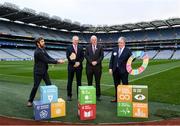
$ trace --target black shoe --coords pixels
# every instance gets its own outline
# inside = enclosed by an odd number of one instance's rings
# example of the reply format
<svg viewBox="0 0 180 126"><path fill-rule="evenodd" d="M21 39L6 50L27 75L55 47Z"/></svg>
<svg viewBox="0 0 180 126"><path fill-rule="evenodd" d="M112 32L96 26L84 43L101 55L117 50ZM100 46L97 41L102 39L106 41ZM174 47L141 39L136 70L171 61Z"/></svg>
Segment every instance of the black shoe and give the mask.
<svg viewBox="0 0 180 126"><path fill-rule="evenodd" d="M100 97L97 97L96 99L97 101L101 101Z"/></svg>
<svg viewBox="0 0 180 126"><path fill-rule="evenodd" d="M109 101L113 103L116 102L118 101L116 99Z"/></svg>
<svg viewBox="0 0 180 126"><path fill-rule="evenodd" d="M69 95L67 98L67 101L72 101L72 99Z"/></svg>

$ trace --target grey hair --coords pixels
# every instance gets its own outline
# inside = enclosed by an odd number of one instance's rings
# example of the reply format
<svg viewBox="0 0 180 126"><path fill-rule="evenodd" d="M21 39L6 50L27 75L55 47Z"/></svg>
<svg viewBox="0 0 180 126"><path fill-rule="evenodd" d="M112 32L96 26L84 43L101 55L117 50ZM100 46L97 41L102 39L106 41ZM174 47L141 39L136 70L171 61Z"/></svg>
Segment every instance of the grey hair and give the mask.
<svg viewBox="0 0 180 126"><path fill-rule="evenodd" d="M95 38L97 39L98 38L94 35L92 35L90 39Z"/></svg>
<svg viewBox="0 0 180 126"><path fill-rule="evenodd" d="M122 40L126 43L126 38L121 36L121 37L118 38L118 42Z"/></svg>
<svg viewBox="0 0 180 126"><path fill-rule="evenodd" d="M76 35L75 34L72 38L72 40L77 37L78 39L80 38Z"/></svg>

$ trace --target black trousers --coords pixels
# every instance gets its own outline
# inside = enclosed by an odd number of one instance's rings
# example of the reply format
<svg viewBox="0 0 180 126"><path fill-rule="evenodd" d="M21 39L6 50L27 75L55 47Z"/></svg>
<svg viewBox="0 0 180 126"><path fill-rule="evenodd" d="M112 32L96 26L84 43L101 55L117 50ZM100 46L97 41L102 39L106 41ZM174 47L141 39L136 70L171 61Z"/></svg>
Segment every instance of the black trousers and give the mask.
<svg viewBox="0 0 180 126"><path fill-rule="evenodd" d="M116 68L114 72L113 70L113 76L115 91L115 97L117 101L117 87L120 83L121 85L121 81L123 85L128 85L128 73L127 72L125 73L121 73L119 72L119 68Z"/></svg>
<svg viewBox="0 0 180 126"><path fill-rule="evenodd" d="M76 68L70 68L72 69L68 69L68 75L67 90L67 96L73 97L72 96L72 84L74 76L75 72L76 73L76 77L77 89L77 97L78 95L78 87L81 86L82 71L82 69Z"/></svg>
<svg viewBox="0 0 180 126"><path fill-rule="evenodd" d="M30 96L28 101L31 102L33 102L34 99L37 91L42 79L43 79L46 85L51 85L51 80L50 82L49 76L47 72L45 72L45 73L41 75L42 74L38 74L34 73L34 85L31 91Z"/></svg>
<svg viewBox="0 0 180 126"><path fill-rule="evenodd" d="M93 75L95 77L96 91L96 96L99 97L101 96L100 79L101 79L102 72L101 68L97 67L99 68L95 67L90 67L86 68L86 73L89 87L90 86L92 86L93 79Z"/></svg>

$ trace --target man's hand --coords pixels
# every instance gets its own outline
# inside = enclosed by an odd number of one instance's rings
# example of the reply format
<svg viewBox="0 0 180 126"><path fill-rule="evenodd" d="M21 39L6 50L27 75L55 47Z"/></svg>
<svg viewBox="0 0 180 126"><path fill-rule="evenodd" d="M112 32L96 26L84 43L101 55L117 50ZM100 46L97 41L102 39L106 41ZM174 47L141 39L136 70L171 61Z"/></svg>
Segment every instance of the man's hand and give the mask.
<svg viewBox="0 0 180 126"><path fill-rule="evenodd" d="M109 74L112 75L112 69L109 69Z"/></svg>
<svg viewBox="0 0 180 126"><path fill-rule="evenodd" d="M75 62L74 68L75 67L79 67L80 63L81 62Z"/></svg>
<svg viewBox="0 0 180 126"><path fill-rule="evenodd" d="M76 58L76 54L75 53L71 53L70 58L70 60L75 60Z"/></svg>
<svg viewBox="0 0 180 126"><path fill-rule="evenodd" d="M58 60L58 64L62 64L66 61L63 60Z"/></svg>
<svg viewBox="0 0 180 126"><path fill-rule="evenodd" d="M92 64L93 66L97 65L97 61L92 61Z"/></svg>

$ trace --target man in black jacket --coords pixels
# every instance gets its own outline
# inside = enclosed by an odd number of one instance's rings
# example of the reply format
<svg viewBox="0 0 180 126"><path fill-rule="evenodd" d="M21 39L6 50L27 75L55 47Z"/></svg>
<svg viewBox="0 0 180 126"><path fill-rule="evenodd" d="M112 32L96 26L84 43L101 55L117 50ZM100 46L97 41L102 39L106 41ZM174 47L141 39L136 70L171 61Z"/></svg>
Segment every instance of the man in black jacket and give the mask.
<svg viewBox="0 0 180 126"><path fill-rule="evenodd" d="M47 85L51 85L51 80L50 82L49 76L47 70L48 72L48 64L53 64L64 63L64 61L62 60L56 60L50 57L47 53L45 49L45 43L43 38L41 37L40 37L35 40L35 43L37 47L34 53L34 85L31 91L29 99L27 105L29 107L31 107L38 88L41 81L43 79L46 84Z"/></svg>
<svg viewBox="0 0 180 126"><path fill-rule="evenodd" d="M87 61L86 64L86 73L88 82L88 86L89 84L91 87L93 79L93 74L95 78L96 88L96 96L98 101L102 100L100 98L101 95L100 82L102 71L102 61L104 57L103 47L101 45L97 44L97 38L94 34L93 36L91 36L90 40L91 44L87 46L85 54L85 57Z"/></svg>
<svg viewBox="0 0 180 126"><path fill-rule="evenodd" d="M124 37L120 37L118 40L118 47L115 47L112 52L111 59L110 57L109 69L109 73L113 75L114 84L115 88L115 100L110 101L113 102L117 102L117 86L122 83L121 82L121 80L123 85L128 85L128 73L126 69L126 65L127 61L132 54L130 50L129 49L125 47L125 39Z"/></svg>
<svg viewBox="0 0 180 126"><path fill-rule="evenodd" d="M72 84L74 76L75 72L76 74L77 90L77 96L78 94L78 86L81 86L81 82L83 66L84 55L83 48L78 44L79 42L79 37L77 36L73 36L72 41L72 45L69 46L66 51L66 56L68 60L68 74L67 91L67 100L70 101L72 100Z"/></svg>

